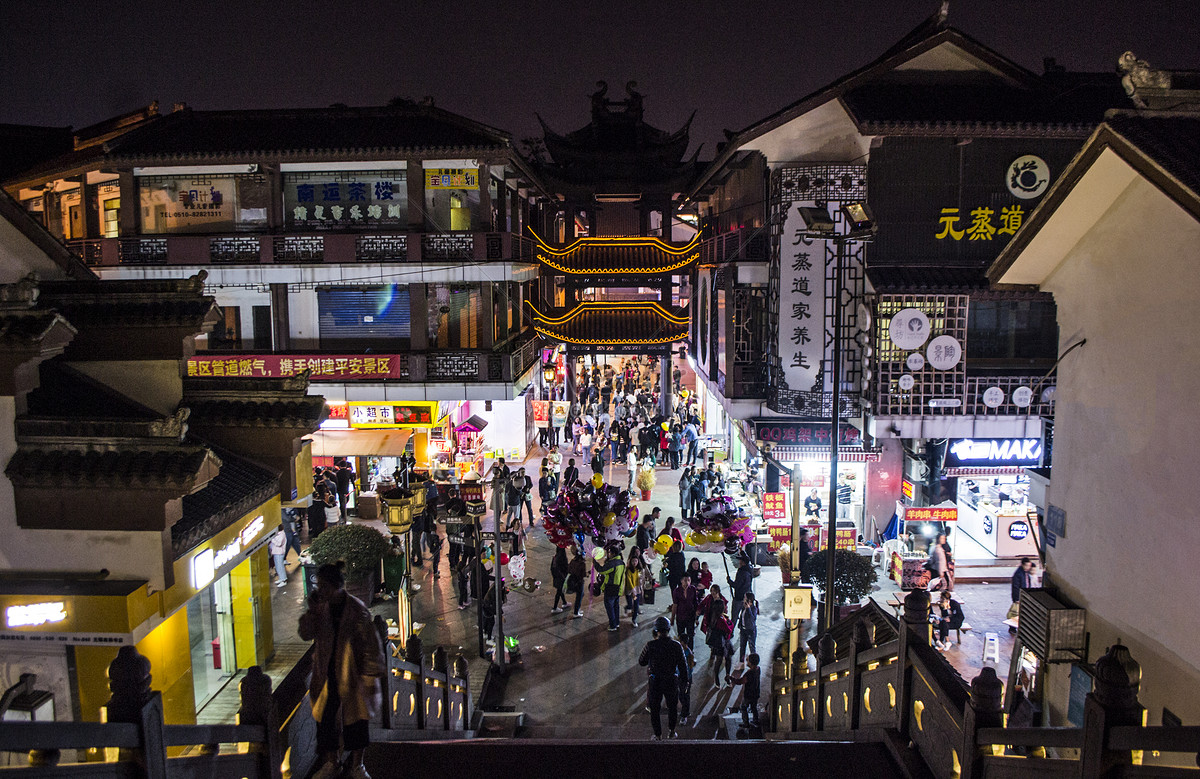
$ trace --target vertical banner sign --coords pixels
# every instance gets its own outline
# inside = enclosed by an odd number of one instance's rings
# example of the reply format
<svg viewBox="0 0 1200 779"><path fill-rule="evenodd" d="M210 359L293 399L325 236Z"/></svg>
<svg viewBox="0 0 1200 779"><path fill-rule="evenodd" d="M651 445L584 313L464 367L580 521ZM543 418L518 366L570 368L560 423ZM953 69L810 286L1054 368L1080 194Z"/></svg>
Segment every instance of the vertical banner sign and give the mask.
<svg viewBox="0 0 1200 779"><path fill-rule="evenodd" d="M557 427L563 427L566 423L570 408L570 403L565 401L552 401L552 426Z"/></svg>
<svg viewBox="0 0 1200 779"><path fill-rule="evenodd" d="M533 403L533 416L536 428L549 428L550 401L535 400Z"/></svg>
<svg viewBox="0 0 1200 779"><path fill-rule="evenodd" d="M798 206L806 204L794 202L788 208L780 244L780 270L779 353L788 388L799 391L822 390L815 386L825 350L825 240L804 237L805 224L799 213Z"/></svg>

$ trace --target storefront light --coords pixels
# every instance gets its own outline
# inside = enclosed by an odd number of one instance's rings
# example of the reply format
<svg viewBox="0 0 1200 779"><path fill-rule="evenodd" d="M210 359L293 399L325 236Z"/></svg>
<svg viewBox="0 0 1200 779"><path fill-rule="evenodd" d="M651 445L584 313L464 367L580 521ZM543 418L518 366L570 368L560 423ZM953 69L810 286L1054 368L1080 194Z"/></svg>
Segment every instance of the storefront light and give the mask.
<svg viewBox="0 0 1200 779"><path fill-rule="evenodd" d="M45 624L63 622L67 617L64 602L48 602L31 604L11 606L6 609L6 624L8 628L39 626Z"/></svg>

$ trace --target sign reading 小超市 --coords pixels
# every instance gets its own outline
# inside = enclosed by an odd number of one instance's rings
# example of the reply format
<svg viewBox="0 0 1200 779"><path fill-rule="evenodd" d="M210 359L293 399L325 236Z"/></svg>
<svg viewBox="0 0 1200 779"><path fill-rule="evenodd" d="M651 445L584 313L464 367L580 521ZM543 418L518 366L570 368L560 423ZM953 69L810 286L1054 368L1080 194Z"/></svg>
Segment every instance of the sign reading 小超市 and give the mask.
<svg viewBox="0 0 1200 779"><path fill-rule="evenodd" d="M904 522L956 522L958 518L957 513L957 507L910 507L905 510Z"/></svg>
<svg viewBox="0 0 1200 779"><path fill-rule="evenodd" d="M353 402L349 403L349 413L351 428L421 427L431 427L436 424L437 402L418 401L399 403L385 403Z"/></svg>
<svg viewBox="0 0 1200 779"><path fill-rule="evenodd" d="M755 438L761 441L775 444L828 446L831 442L830 423L763 420L755 420ZM844 424L839 426L839 445L861 446L863 442L860 431L852 425Z"/></svg>
<svg viewBox="0 0 1200 779"><path fill-rule="evenodd" d="M186 366L187 377L219 377L274 378L295 376L309 369L313 381L331 381L396 379L405 378L407 372L406 361L399 355L250 355L224 356L213 353L188 358Z"/></svg>
<svg viewBox="0 0 1200 779"><path fill-rule="evenodd" d="M762 517L766 520L785 519L787 515L787 504L785 492L768 492L763 494L762 507Z"/></svg>
<svg viewBox="0 0 1200 779"><path fill-rule="evenodd" d="M959 467L1017 466L1031 467L1040 465L1043 451L1042 442L1037 438L1018 439L985 438L981 439L953 439L947 449L944 466L948 468Z"/></svg>

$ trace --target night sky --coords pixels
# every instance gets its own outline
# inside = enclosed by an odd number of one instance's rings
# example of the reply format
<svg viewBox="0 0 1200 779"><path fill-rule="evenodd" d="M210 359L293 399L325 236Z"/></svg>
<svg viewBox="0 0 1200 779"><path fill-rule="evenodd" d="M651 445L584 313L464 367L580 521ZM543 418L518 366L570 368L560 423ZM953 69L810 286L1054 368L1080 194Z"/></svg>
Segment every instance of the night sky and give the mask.
<svg viewBox="0 0 1200 779"><path fill-rule="evenodd" d="M535 111L560 133L588 123L588 98L598 78L609 81L609 98L623 99L625 82L633 78L646 98L646 120L673 131L698 108L692 136L709 159L725 128L739 130L875 58L940 7L939 0L658 2L543 0L460 0L175 2L130 0L111 3L3 0L0 4L0 67L5 77L0 122L83 126L158 100L164 112L177 100L199 109L381 104L395 96L436 98L436 105L522 136L538 134ZM1039 74L1046 55L1073 70L1113 71L1118 56L1128 48L1157 68L1200 69L1200 3L1194 0L953 0L949 23Z"/></svg>

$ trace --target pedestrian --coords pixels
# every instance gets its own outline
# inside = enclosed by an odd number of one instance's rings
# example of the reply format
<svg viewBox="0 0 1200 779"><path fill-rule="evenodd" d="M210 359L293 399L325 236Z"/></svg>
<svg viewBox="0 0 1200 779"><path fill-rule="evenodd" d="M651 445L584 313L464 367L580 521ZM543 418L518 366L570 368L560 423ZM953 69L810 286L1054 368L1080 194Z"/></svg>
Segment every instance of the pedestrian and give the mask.
<svg viewBox="0 0 1200 779"><path fill-rule="evenodd" d="M741 707L742 721L745 728L758 727L760 723L759 718L758 705L760 698L761 682L760 659L758 653L751 653L747 658L746 668L732 679L732 683L744 685Z"/></svg>
<svg viewBox="0 0 1200 779"><path fill-rule="evenodd" d="M1022 557L1018 566L1011 577L1011 595L1012 605L1006 615L1006 619L1019 619L1020 590L1032 588L1033 582L1033 572L1036 567L1029 557ZM1016 634L1018 629L1010 624L1009 629L1010 634Z"/></svg>
<svg viewBox="0 0 1200 779"><path fill-rule="evenodd" d="M948 639L950 630L957 630L961 628L965 620L965 616L960 603L954 599L949 591L943 590L941 596L939 604L940 615L937 619L938 636L935 645L937 649L944 651L950 647Z"/></svg>
<svg viewBox="0 0 1200 779"><path fill-rule="evenodd" d="M624 580L625 566L620 557L619 553L609 553L605 555L604 562L597 565L594 570L601 583L601 591L608 620L608 632L615 632L619 630L620 605L619 601Z"/></svg>
<svg viewBox="0 0 1200 779"><path fill-rule="evenodd" d="M681 642L690 649L694 649L694 637L696 626L697 612L701 598L701 592L693 583L690 577L685 574L682 578L679 586L672 590L671 612L675 622L677 633Z"/></svg>
<svg viewBox="0 0 1200 779"><path fill-rule="evenodd" d="M737 620L739 643L739 663L744 662L746 657L746 650L748 645L752 657L756 655L757 618L759 613L759 605L752 592L747 592L743 600L743 605Z"/></svg>
<svg viewBox="0 0 1200 779"><path fill-rule="evenodd" d="M685 573L685 560L681 542L674 541L668 553L664 557L663 565L668 570L668 583L672 592L678 587Z"/></svg>
<svg viewBox="0 0 1200 779"><path fill-rule="evenodd" d="M635 534L635 545L643 552L651 548L654 538L654 521L653 517L649 515L640 517L640 521Z"/></svg>
<svg viewBox="0 0 1200 779"><path fill-rule="evenodd" d="M565 590L568 577L568 571L569 565L565 548L557 547L551 562L550 569L555 595L551 611L552 615L560 613L567 607L567 601ZM562 607L558 605L561 599Z"/></svg>
<svg viewBox="0 0 1200 779"><path fill-rule="evenodd" d="M699 587L703 591L707 591L707 586L700 583L701 577L701 564L698 557L692 557L688 562L686 573L694 584Z"/></svg>
<svg viewBox="0 0 1200 779"><path fill-rule="evenodd" d="M645 568L640 549L635 546L630 553L625 567L624 582L627 610L630 614L632 627L637 628L642 598L642 581Z"/></svg>
<svg viewBox="0 0 1200 779"><path fill-rule="evenodd" d="M721 672L723 666L726 685L731 683L731 668L733 649L732 644L733 628L725 612L725 602L719 593L719 585L713 585L713 592L716 597L710 596L702 603L700 608L705 620L701 627L706 636L705 642L710 650L710 661L713 665L714 677L714 686L720 687Z"/></svg>
<svg viewBox="0 0 1200 779"><path fill-rule="evenodd" d="M569 458L567 467L563 472L563 479L561 487L564 490L570 490L578 480L580 470L576 467L574 458Z"/></svg>
<svg viewBox="0 0 1200 779"><path fill-rule="evenodd" d="M681 428L677 423L671 426L669 449L670 462L672 470L678 470L681 464L684 447Z"/></svg>
<svg viewBox="0 0 1200 779"><path fill-rule="evenodd" d="M432 578L436 579L440 578L440 570L441 554L444 542L436 530L436 525L432 525L427 531L426 536L426 544L431 562L432 569L431 574Z"/></svg>
<svg viewBox="0 0 1200 779"><path fill-rule="evenodd" d="M521 530L521 516L525 478L519 471L512 475L504 486L507 507L505 514L505 527L508 532L514 532L514 517L516 530Z"/></svg>
<svg viewBox="0 0 1200 779"><path fill-rule="evenodd" d="M628 485L627 489L632 493L635 489L636 478L638 467L638 460L636 452L632 446L628 451L626 463L627 467Z"/></svg>
<svg viewBox="0 0 1200 779"><path fill-rule="evenodd" d="M325 503L324 498L321 492L314 489L310 504L307 509L307 513L308 531L310 543L315 540L326 527Z"/></svg>
<svg viewBox="0 0 1200 779"><path fill-rule="evenodd" d="M572 550L573 556L568 565L567 592L575 594L574 601L573 618L582 618L581 604L585 588L584 583L586 575L585 563L578 545L573 545Z"/></svg>
<svg viewBox="0 0 1200 779"><path fill-rule="evenodd" d="M818 494L818 490L813 487L809 496L804 499L804 509L806 517L818 517L822 506L822 502Z"/></svg>
<svg viewBox="0 0 1200 779"><path fill-rule="evenodd" d="M603 473L605 465L602 454L603 449L599 446L593 448L592 456L590 460L590 466L594 474L600 474L603 478Z"/></svg>
<svg viewBox="0 0 1200 779"><path fill-rule="evenodd" d="M681 645L669 637L670 623L666 617L659 617L655 622L652 640L647 643L639 657L639 664L648 668L648 704L655 741L662 739L661 711L662 701L666 701L668 720L668 738L677 738L676 728L678 719L678 696L681 691L686 694L689 690L690 670Z"/></svg>
<svg viewBox="0 0 1200 779"><path fill-rule="evenodd" d="M544 513L546 507L552 500L555 494L553 479L550 475L548 468L544 467L541 470L538 482L538 489L541 506Z"/></svg>
<svg viewBox="0 0 1200 779"><path fill-rule="evenodd" d="M727 578L728 583L732 590L731 597L731 623L736 624L747 593L751 591L753 576L753 572L748 559L740 552L734 559L736 572L733 578Z"/></svg>
<svg viewBox="0 0 1200 779"><path fill-rule="evenodd" d="M272 536L268 544L268 551L271 555L274 561L277 579L277 587L282 588L287 584L288 577L285 562L286 555L288 548L287 536L281 530Z"/></svg>
<svg viewBox="0 0 1200 779"><path fill-rule="evenodd" d="M806 564L811 554L811 548L808 541L808 530L801 527L797 543L798 545L798 568L801 579L804 583L809 583L809 577L806 571Z"/></svg>
<svg viewBox="0 0 1200 779"><path fill-rule="evenodd" d="M348 461L343 459L339 464L336 475L337 490L340 506L341 521L345 522L348 521L348 503L355 475Z"/></svg>
<svg viewBox="0 0 1200 779"><path fill-rule="evenodd" d="M686 467L683 471L678 483L679 496L681 512L681 519L686 521L690 515L692 482L692 467Z"/></svg>
<svg viewBox="0 0 1200 779"><path fill-rule="evenodd" d="M291 548L295 548L298 558L302 553L301 541L299 537L300 533L300 525L298 515L295 509L289 508L282 509L282 525L285 535L286 543L285 550Z"/></svg>
<svg viewBox="0 0 1200 779"><path fill-rule="evenodd" d="M381 702L380 681L387 669L379 636L372 622L371 613L362 602L345 591L343 571L337 565L325 564L316 571L317 586L308 599L307 609L299 620L299 635L303 640L314 641L313 659L309 684L309 696L317 726L317 749L325 761L314 777L326 779L341 775L361 779L370 779L363 763L364 752L369 742L369 725ZM339 740L350 755L345 774L339 759Z"/></svg>
<svg viewBox="0 0 1200 779"><path fill-rule="evenodd" d="M694 466L697 458L697 444L698 434L696 425L690 421L684 426L683 435L683 441L686 446L686 461L689 466Z"/></svg>
<svg viewBox="0 0 1200 779"><path fill-rule="evenodd" d="M724 613L728 604L721 591L720 586L714 584L709 589L701 601L698 608L698 614L701 620L700 627L700 631L707 634L711 615L713 611L719 608L720 613Z"/></svg>
<svg viewBox="0 0 1200 779"><path fill-rule="evenodd" d="M707 562L701 562L699 578L696 582L702 592L707 590L712 584L713 580L713 576L710 570Z"/></svg>
<svg viewBox="0 0 1200 779"><path fill-rule="evenodd" d="M517 512L517 521L520 525L521 506L527 510L528 522L530 529L535 523L531 497L533 486L532 479L527 475L524 467L520 467L517 472L517 478L520 483L520 506Z"/></svg>
<svg viewBox="0 0 1200 779"><path fill-rule="evenodd" d="M930 548L929 557L926 566L931 572L931 579L928 586L929 591L940 589L949 590L947 575L948 571L948 563L946 549L944 545L946 538L945 534L938 534L934 545Z"/></svg>
<svg viewBox="0 0 1200 779"><path fill-rule="evenodd" d="M699 513L703 505L707 498L708 486L708 476L705 470L697 468L694 472L692 483L690 515L695 516Z"/></svg>
<svg viewBox="0 0 1200 779"><path fill-rule="evenodd" d="M837 515L838 519L847 519L853 494L853 488L844 475L839 477L838 486L836 490L837 508Z"/></svg>
<svg viewBox="0 0 1200 779"><path fill-rule="evenodd" d="M464 543L458 554L458 562L455 571L458 590L458 607L461 611L471 604L471 580L473 568L475 561L476 550L474 544L474 527L466 524L463 528Z"/></svg>

